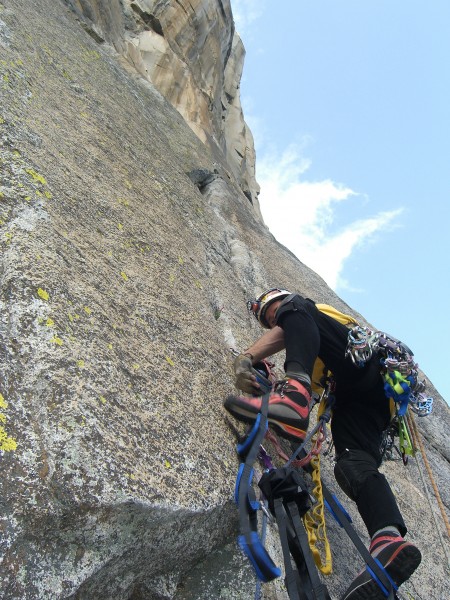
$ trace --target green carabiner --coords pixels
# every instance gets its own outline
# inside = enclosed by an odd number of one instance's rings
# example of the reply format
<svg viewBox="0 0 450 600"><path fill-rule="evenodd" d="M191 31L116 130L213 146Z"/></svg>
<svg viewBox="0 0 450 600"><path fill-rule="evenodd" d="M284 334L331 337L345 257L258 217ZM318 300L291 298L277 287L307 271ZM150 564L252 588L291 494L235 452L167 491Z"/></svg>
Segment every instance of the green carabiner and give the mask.
<svg viewBox="0 0 450 600"><path fill-rule="evenodd" d="M404 464L406 464L409 456L415 456L415 449L411 440L411 436L407 422L404 416L398 416L399 440L399 446L402 456Z"/></svg>

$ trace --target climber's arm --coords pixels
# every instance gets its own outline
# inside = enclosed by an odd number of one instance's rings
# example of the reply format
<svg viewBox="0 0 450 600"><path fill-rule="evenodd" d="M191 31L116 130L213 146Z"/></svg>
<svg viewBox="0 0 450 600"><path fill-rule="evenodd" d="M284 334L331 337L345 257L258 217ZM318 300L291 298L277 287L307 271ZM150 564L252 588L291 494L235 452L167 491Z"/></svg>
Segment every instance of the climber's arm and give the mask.
<svg viewBox="0 0 450 600"><path fill-rule="evenodd" d="M284 335L284 330L277 325L268 331L243 353L247 355L251 355L252 359L252 364L255 364L259 361L280 351L285 348Z"/></svg>

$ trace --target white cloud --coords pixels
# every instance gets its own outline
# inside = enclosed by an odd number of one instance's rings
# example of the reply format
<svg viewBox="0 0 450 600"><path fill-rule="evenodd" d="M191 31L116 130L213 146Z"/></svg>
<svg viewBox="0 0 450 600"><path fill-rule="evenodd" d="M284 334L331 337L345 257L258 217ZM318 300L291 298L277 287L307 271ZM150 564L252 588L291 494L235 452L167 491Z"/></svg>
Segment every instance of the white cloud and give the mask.
<svg viewBox="0 0 450 600"><path fill-rule="evenodd" d="M253 22L257 20L264 12L266 3L262 0L231 0L231 6L234 19L238 33L243 38L247 35L249 35L249 29Z"/></svg>
<svg viewBox="0 0 450 600"><path fill-rule="evenodd" d="M358 249L374 240L374 235L382 230L398 226L395 219L403 212L402 208L381 212L373 216L356 220L349 220L343 227L336 229L333 225L340 204L344 213L344 203L361 196L350 188L329 180L314 182L303 178L311 164L310 160L302 157L299 147L290 146L280 157L266 155L257 161L257 179L261 187L259 199L263 216L266 224L277 240L287 247L302 261L325 279L332 289L350 287L342 276L346 260Z"/></svg>

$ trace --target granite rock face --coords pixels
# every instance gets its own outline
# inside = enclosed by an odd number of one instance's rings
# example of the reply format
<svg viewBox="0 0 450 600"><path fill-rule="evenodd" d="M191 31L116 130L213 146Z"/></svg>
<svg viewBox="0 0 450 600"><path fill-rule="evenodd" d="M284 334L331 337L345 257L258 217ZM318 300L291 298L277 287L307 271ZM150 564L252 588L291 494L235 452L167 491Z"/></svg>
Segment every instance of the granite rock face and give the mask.
<svg viewBox="0 0 450 600"><path fill-rule="evenodd" d="M255 180L255 153L252 135L243 118L239 90L245 53L242 42L234 27L229 0L111 0L67 0L84 27L97 41L110 43L123 59L145 79L151 82L178 111L196 134L212 151L224 156L231 172L245 194L259 212L258 195L259 187Z"/></svg>
<svg viewBox="0 0 450 600"><path fill-rule="evenodd" d="M130 47L144 31L171 30L162 17L176 4L182 10L183 2L111 2L43 0L0 1L0 284L0 458L1 462L0 575L4 600L39 600L73 598L96 600L254 598L254 582L248 566L236 551L237 516L232 497L237 465L233 438L222 407L223 398L233 390L230 348L242 349L261 333L246 311L246 299L275 284L354 313L321 280L273 238L243 191L242 176L230 164L228 139L211 115L210 128L204 137L148 77L129 65ZM424 563L405 589L414 599L442 600L449 595L446 567L446 532L421 457L404 468L395 460L384 465L414 539L423 549ZM418 423L435 480L448 512L449 409L436 391L435 415ZM326 583L336 599L361 565L357 554L332 520L328 528L336 570ZM228 65L242 61L242 48L233 53L233 24L228 2L204 2L194 6L229 32ZM181 27L177 55L203 43L225 56L222 38L195 42ZM220 71L210 79L220 88L210 95L216 103L233 83ZM281 581L264 587L264 598L286 598ZM323 459L324 478L333 486L332 459ZM366 535L353 507L349 506L360 533ZM237 132L239 105L237 101L234 126ZM217 35L213 25L205 37Z"/></svg>

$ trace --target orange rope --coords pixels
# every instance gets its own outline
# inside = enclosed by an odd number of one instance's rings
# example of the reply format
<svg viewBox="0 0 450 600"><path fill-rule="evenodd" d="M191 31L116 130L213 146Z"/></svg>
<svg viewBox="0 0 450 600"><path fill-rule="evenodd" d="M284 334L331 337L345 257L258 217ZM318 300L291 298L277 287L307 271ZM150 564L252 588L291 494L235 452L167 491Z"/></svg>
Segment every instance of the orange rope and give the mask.
<svg viewBox="0 0 450 600"><path fill-rule="evenodd" d="M408 411L407 416L410 427L413 437L414 441L414 445L418 444L421 452L424 463L428 472L429 477L434 491L435 496L441 512L447 530L447 534L450 539L450 524L446 514L444 505L441 499L439 491L435 482L431 467L428 460L426 456L425 449L419 432L414 418Z"/></svg>
<svg viewBox="0 0 450 600"><path fill-rule="evenodd" d="M301 459L295 460L291 463L293 467L297 467L298 468L303 467L309 463L314 456L318 456L321 450L322 444L325 438L323 433L320 429L317 435L314 440L313 445L310 451L306 456ZM283 450L277 437L270 429L268 429L265 437L272 443L278 454L283 460L288 461L290 458Z"/></svg>

